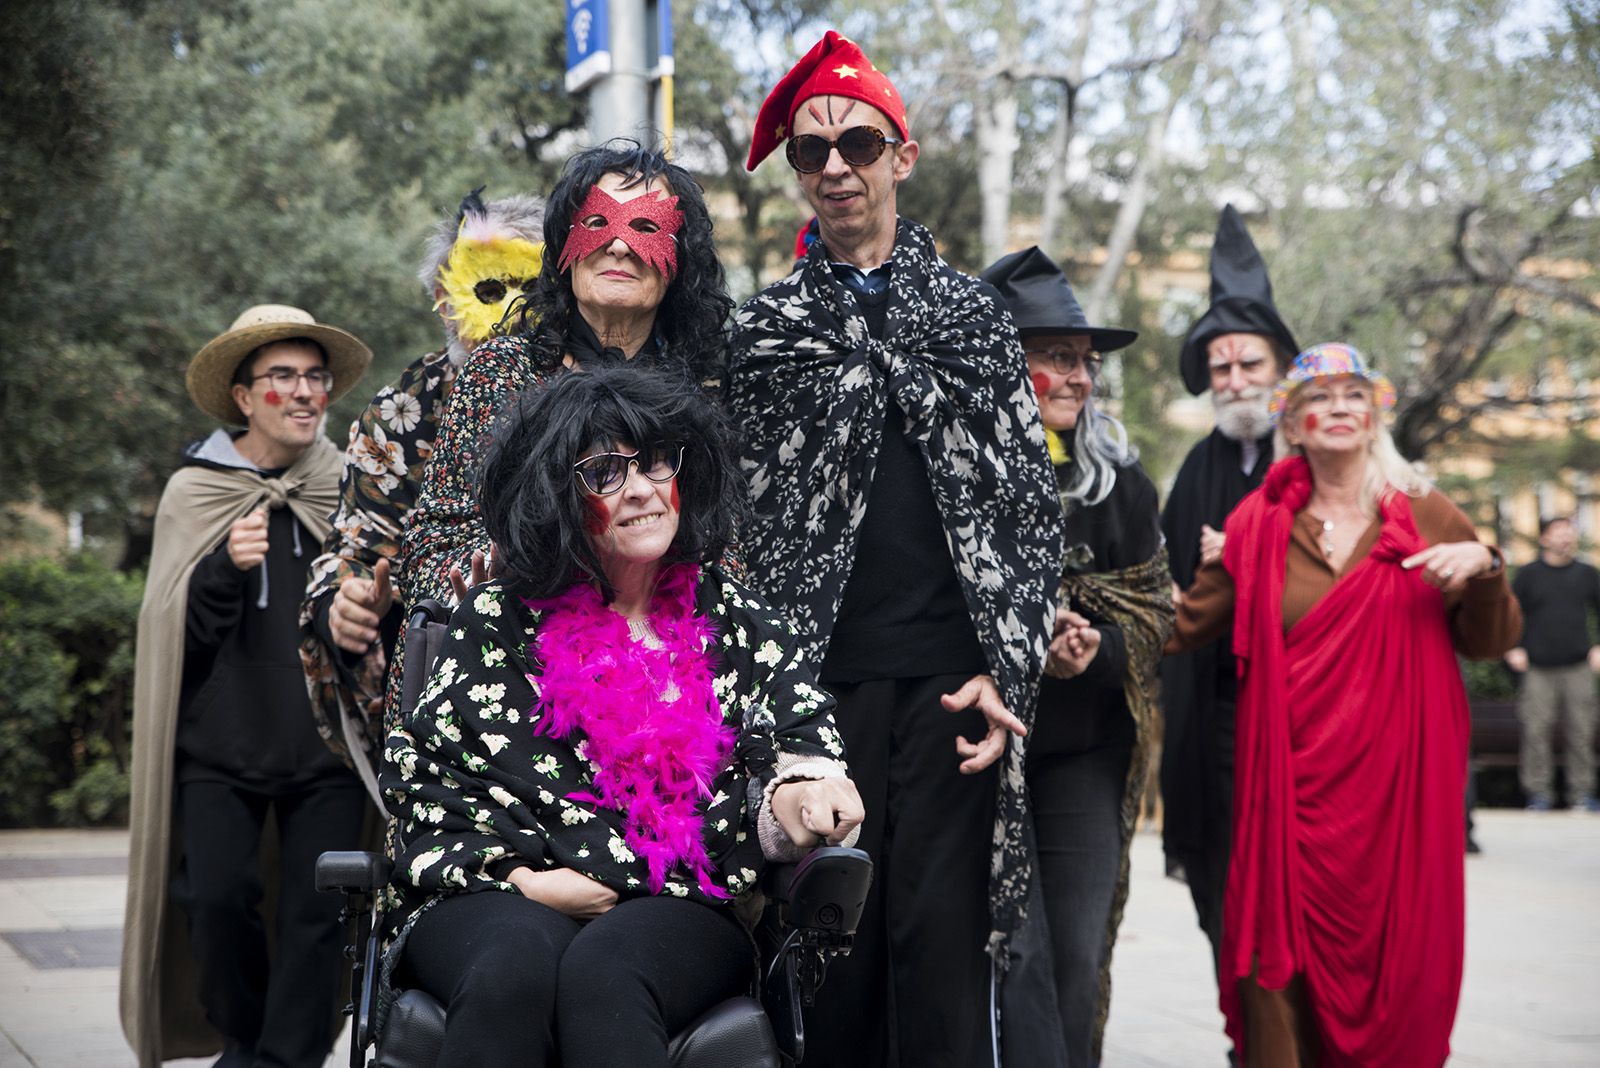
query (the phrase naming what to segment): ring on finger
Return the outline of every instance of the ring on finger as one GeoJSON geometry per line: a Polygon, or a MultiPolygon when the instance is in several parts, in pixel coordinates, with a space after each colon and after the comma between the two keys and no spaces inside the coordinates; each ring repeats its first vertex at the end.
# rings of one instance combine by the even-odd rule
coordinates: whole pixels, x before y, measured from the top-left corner
{"type": "Polygon", "coordinates": [[[1441,577],[1447,580],[1453,577],[1456,572],[1453,567],[1446,567],[1441,573],[1441,577]]]}

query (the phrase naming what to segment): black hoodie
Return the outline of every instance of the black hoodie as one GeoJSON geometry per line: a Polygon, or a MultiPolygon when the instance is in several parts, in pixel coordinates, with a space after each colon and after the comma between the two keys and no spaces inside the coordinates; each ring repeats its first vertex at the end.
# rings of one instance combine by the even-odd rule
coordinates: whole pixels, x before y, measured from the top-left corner
{"type": "MultiPolygon", "coordinates": [[[[226,538],[195,566],[189,584],[178,744],[178,782],[215,781],[267,793],[286,793],[351,775],[316,733],[298,650],[300,605],[310,562],[318,551],[318,542],[287,508],[269,510],[269,550],[264,564],[241,572],[228,555],[226,538]]],[[[238,453],[227,433],[220,431],[186,449],[186,464],[258,471],[266,479],[282,472],[258,470],[238,453]]]]}

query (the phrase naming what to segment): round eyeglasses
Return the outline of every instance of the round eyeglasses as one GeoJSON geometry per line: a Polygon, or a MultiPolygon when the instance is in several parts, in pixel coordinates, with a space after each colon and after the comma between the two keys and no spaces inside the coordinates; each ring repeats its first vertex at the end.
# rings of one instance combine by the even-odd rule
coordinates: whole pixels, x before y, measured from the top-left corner
{"type": "Polygon", "coordinates": [[[1099,353],[1091,351],[1080,356],[1078,352],[1070,349],[1054,347],[1047,349],[1026,349],[1027,358],[1044,361],[1051,369],[1060,374],[1069,374],[1081,366],[1091,378],[1097,379],[1103,364],[1103,359],[1099,353]]]}
{"type": "Polygon", "coordinates": [[[675,477],[681,467],[684,451],[683,445],[663,443],[635,453],[608,452],[593,454],[575,463],[573,469],[583,488],[593,495],[604,496],[618,492],[625,485],[631,468],[636,466],[648,480],[657,483],[665,483],[675,477]]]}
{"type": "Polygon", "coordinates": [[[888,145],[904,143],[901,139],[887,136],[875,127],[862,125],[845,130],[837,139],[832,140],[813,134],[804,134],[791,137],[786,146],[786,156],[792,168],[802,174],[812,174],[823,170],[833,149],[837,148],[844,163],[854,167],[869,166],[880,158],[888,145]]]}
{"type": "Polygon", "coordinates": [[[286,368],[275,368],[266,372],[252,376],[250,380],[252,384],[264,378],[269,380],[273,389],[283,394],[293,394],[297,388],[299,380],[303,378],[312,393],[330,393],[334,383],[334,375],[330,371],[320,368],[299,372],[286,368]]]}

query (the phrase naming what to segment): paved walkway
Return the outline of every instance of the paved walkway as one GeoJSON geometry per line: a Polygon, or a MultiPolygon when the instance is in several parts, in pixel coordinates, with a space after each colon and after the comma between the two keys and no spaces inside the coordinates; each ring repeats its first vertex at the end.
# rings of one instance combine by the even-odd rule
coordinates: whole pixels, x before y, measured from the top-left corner
{"type": "MultiPolygon", "coordinates": [[[[1593,1068],[1600,1063],[1600,820],[1561,813],[1539,815],[1499,811],[1481,815],[1479,837],[1487,853],[1468,862],[1468,950],[1465,988],[1454,1038],[1457,1068],[1593,1068]]],[[[132,1068],[117,1022],[116,993],[126,834],[114,831],[0,832],[0,1068],[132,1068]]],[[[1204,941],[1195,926],[1185,887],[1162,878],[1159,844],[1145,834],[1135,844],[1133,887],[1114,966],[1115,995],[1104,1060],[1105,1067],[1222,1068],[1225,1051],[1204,941]]],[[[171,1062],[197,1068],[206,1061],[171,1062]]]]}

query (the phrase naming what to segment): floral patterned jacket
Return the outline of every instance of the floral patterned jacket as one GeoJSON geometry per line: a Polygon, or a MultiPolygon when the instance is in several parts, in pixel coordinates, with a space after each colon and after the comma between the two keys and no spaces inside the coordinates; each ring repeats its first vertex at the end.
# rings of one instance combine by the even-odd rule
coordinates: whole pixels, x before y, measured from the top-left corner
{"type": "Polygon", "coordinates": [[[428,353],[408,366],[396,381],[379,391],[351,428],[341,477],[339,506],[321,554],[311,565],[301,616],[301,655],[317,727],[326,743],[348,763],[370,765],[371,755],[381,747],[386,655],[381,641],[360,658],[339,650],[327,641],[326,611],[341,584],[351,578],[370,579],[380,559],[397,565],[404,523],[417,501],[425,467],[434,452],[436,434],[460,369],[445,350],[428,353]]]}
{"type": "MultiPolygon", "coordinates": [[[[501,878],[520,862],[541,870],[565,867],[582,872],[625,897],[646,894],[646,865],[626,845],[622,813],[567,798],[591,790],[596,767],[586,759],[582,737],[559,739],[536,732],[540,668],[529,653],[539,630],[539,615],[495,579],[473,589],[451,618],[449,634],[419,704],[390,735],[381,780],[388,806],[398,822],[395,872],[385,910],[395,930],[439,895],[485,890],[519,892],[501,878]]],[[[711,621],[719,651],[713,686],[725,723],[737,731],[737,743],[703,803],[703,839],[713,867],[710,880],[730,898],[710,896],[680,867],[671,871],[661,892],[723,908],[749,899],[765,861],[757,825],[767,783],[796,758],[833,763],[845,756],[832,716],[832,699],[815,684],[792,631],[773,608],[715,566],[702,570],[696,592],[696,612],[711,621]]]]}

